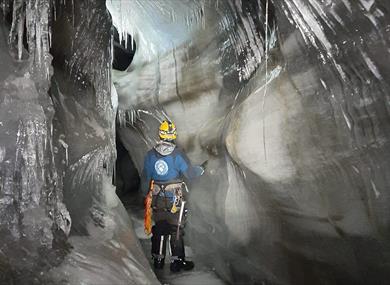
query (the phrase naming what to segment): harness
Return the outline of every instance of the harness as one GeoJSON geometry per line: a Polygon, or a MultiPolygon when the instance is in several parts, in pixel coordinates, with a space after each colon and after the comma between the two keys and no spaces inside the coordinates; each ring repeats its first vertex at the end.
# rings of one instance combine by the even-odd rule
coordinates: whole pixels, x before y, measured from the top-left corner
{"type": "Polygon", "coordinates": [[[168,212],[175,213],[180,209],[181,205],[184,200],[183,189],[188,191],[185,182],[178,180],[173,181],[165,182],[154,181],[152,191],[152,205],[153,211],[164,211],[168,212]]]}

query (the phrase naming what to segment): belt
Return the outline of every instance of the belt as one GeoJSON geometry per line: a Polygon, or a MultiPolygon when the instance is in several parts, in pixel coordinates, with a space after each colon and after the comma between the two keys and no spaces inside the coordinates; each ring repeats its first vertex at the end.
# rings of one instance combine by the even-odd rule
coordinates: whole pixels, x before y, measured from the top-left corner
{"type": "Polygon", "coordinates": [[[182,180],[173,180],[169,181],[154,181],[154,184],[161,186],[167,186],[173,184],[177,184],[184,183],[184,181],[182,180]]]}

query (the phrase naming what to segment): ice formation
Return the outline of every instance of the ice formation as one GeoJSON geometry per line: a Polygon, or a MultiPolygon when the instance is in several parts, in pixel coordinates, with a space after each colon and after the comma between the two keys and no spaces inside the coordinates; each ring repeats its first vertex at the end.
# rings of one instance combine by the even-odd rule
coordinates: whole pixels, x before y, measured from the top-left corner
{"type": "Polygon", "coordinates": [[[104,3],[96,3],[92,1],[62,1],[30,0],[26,1],[1,1],[2,16],[0,22],[1,33],[0,48],[1,76],[0,91],[0,143],[1,147],[0,176],[1,245],[0,256],[0,283],[5,284],[125,284],[158,284],[157,280],[151,269],[133,232],[129,217],[115,194],[115,189],[111,182],[115,157],[115,122],[116,104],[111,79],[111,19],[104,3]]]}
{"type": "Polygon", "coordinates": [[[389,52],[389,4],[385,1],[321,1],[317,0],[249,1],[198,1],[183,7],[172,1],[164,1],[164,11],[155,22],[155,13],[160,7],[160,1],[147,2],[106,1],[118,29],[139,39],[136,58],[127,72],[115,72],[113,78],[119,97],[119,107],[123,126],[132,126],[120,129],[120,136],[140,170],[144,151],[154,143],[158,122],[166,117],[173,119],[179,127],[178,143],[186,149],[194,162],[210,161],[207,177],[191,186],[192,198],[191,245],[199,258],[209,263],[223,279],[231,282],[283,284],[380,284],[389,277],[387,264],[389,255],[388,232],[388,175],[389,101],[388,68],[385,59],[389,52]],[[166,38],[164,29],[156,38],[151,31],[160,31],[160,22],[169,23],[172,33],[166,38]],[[130,16],[125,22],[115,20],[120,11],[123,15],[150,15],[151,21],[130,16]],[[175,23],[180,30],[187,26],[187,36],[176,33],[175,23]],[[169,50],[154,48],[168,46],[169,42],[178,43],[169,50]],[[187,15],[196,20],[188,27],[187,15]]]}
{"type": "MultiPolygon", "coordinates": [[[[155,142],[158,123],[165,118],[173,118],[179,130],[178,142],[187,152],[193,162],[199,163],[209,159],[209,168],[202,180],[191,185],[191,219],[188,226],[190,243],[197,259],[215,270],[221,279],[229,283],[270,284],[383,284],[390,278],[389,209],[389,101],[390,5],[387,0],[150,0],[65,1],[61,0],[0,0],[0,131],[0,283],[27,284],[158,284],[137,239],[130,221],[111,184],[115,159],[115,130],[140,171],[144,154],[155,142]],[[113,43],[112,34],[113,24],[125,41],[130,34],[138,47],[133,61],[126,71],[111,70],[113,43]]],[[[180,278],[181,282],[197,282],[180,278]]]]}

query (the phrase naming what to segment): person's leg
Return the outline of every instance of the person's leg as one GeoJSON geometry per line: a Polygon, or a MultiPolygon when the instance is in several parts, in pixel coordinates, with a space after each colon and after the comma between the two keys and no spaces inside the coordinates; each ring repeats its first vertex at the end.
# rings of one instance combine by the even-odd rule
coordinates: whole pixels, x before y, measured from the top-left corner
{"type": "Polygon", "coordinates": [[[175,259],[181,258],[185,258],[185,253],[184,242],[183,238],[184,232],[182,228],[181,228],[179,232],[179,236],[177,238],[177,226],[175,225],[171,225],[170,228],[170,233],[171,235],[170,242],[172,253],[172,258],[175,259]]]}
{"type": "Polygon", "coordinates": [[[179,234],[177,237],[177,226],[171,225],[171,233],[170,244],[172,251],[170,270],[173,272],[178,272],[182,269],[186,270],[190,270],[193,269],[194,265],[195,264],[191,261],[186,261],[185,259],[185,255],[184,238],[183,240],[184,232],[184,228],[180,228],[179,234]]]}
{"type": "Polygon", "coordinates": [[[154,267],[157,269],[162,269],[164,265],[166,250],[166,246],[168,237],[167,232],[168,234],[168,224],[164,221],[160,221],[156,223],[156,225],[152,227],[152,234],[153,234],[151,239],[152,243],[152,249],[151,251],[154,262],[154,267]]]}

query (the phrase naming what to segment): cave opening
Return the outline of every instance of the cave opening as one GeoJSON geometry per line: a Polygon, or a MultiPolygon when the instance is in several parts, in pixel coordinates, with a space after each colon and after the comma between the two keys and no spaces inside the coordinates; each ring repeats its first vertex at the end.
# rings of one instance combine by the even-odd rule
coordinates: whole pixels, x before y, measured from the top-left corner
{"type": "Polygon", "coordinates": [[[135,40],[129,34],[123,35],[119,35],[118,30],[113,26],[113,39],[114,41],[113,45],[114,49],[113,50],[113,59],[112,68],[121,71],[125,71],[130,66],[136,52],[137,46],[135,40]]]}
{"type": "MultiPolygon", "coordinates": [[[[140,184],[140,175],[128,151],[124,145],[118,131],[117,130],[115,139],[116,145],[116,150],[117,154],[113,179],[113,183],[116,187],[116,192],[124,205],[128,205],[128,201],[132,195],[132,197],[137,196],[140,184]]],[[[113,70],[124,71],[130,67],[137,49],[136,42],[130,34],[120,35],[117,29],[113,26],[113,43],[112,66],[113,70]]],[[[116,129],[121,127],[118,121],[118,116],[116,116],[116,129]]],[[[131,127],[127,125],[124,127],[131,127]]]]}
{"type": "Polygon", "coordinates": [[[137,195],[139,190],[140,182],[140,176],[138,171],[134,164],[134,163],[126,148],[124,146],[121,140],[119,135],[117,133],[116,138],[116,143],[117,157],[115,167],[114,184],[116,187],[116,192],[120,199],[125,203],[126,196],[133,195],[137,195]]]}

